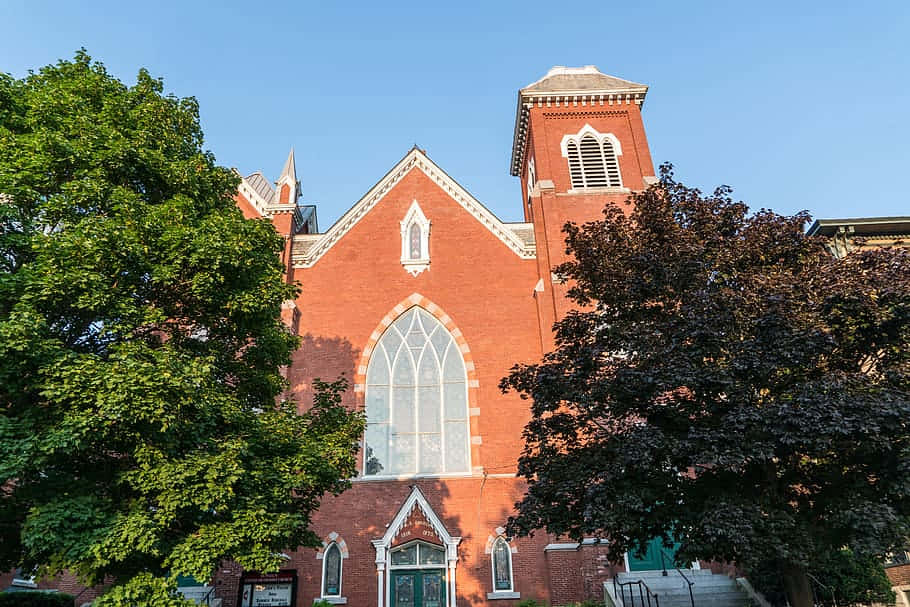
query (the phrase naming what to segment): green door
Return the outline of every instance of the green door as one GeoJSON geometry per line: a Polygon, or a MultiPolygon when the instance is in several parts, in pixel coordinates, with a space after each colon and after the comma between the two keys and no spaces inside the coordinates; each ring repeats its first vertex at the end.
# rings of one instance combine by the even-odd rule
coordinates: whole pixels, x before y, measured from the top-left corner
{"type": "Polygon", "coordinates": [[[445,607],[445,569],[434,569],[432,570],[400,570],[391,572],[391,607],[445,607]]]}
{"type": "Polygon", "coordinates": [[[628,552],[629,571],[639,571],[660,570],[676,566],[675,561],[679,543],[674,542],[674,545],[670,548],[663,547],[663,540],[660,538],[654,538],[647,543],[644,553],[639,556],[636,550],[628,552]]]}

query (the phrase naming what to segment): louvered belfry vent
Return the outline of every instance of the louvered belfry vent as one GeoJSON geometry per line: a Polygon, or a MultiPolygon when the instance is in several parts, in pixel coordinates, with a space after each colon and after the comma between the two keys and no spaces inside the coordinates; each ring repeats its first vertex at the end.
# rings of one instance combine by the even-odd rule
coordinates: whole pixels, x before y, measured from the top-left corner
{"type": "Polygon", "coordinates": [[[573,189],[617,187],[622,187],[622,183],[616,149],[611,138],[607,136],[596,136],[589,132],[579,138],[574,136],[568,137],[564,147],[568,161],[571,181],[573,189]]]}

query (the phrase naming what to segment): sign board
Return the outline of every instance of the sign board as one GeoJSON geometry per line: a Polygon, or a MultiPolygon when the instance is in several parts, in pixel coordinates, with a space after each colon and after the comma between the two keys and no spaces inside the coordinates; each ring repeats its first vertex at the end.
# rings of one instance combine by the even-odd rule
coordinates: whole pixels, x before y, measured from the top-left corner
{"type": "Polygon", "coordinates": [[[283,571],[277,574],[266,575],[252,574],[246,574],[242,577],[239,603],[240,607],[295,607],[296,572],[283,571]]]}

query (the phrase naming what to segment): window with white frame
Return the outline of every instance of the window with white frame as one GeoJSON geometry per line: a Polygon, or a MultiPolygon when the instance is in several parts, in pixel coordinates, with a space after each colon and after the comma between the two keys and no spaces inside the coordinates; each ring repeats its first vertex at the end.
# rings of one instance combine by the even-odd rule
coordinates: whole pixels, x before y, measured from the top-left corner
{"type": "Polygon", "coordinates": [[[364,469],[364,476],[400,476],[428,474],[470,473],[467,376],[461,352],[452,335],[438,320],[422,308],[415,306],[406,311],[389,326],[375,346],[368,365],[365,396],[367,421],[364,469]]]}
{"type": "Polygon", "coordinates": [[[337,543],[333,542],[325,549],[323,556],[322,597],[341,597],[342,570],[342,553],[337,543]]]}
{"type": "Polygon", "coordinates": [[[430,222],[423,213],[416,199],[410,207],[404,218],[400,223],[401,227],[401,262],[405,269],[415,277],[430,265],[429,243],[430,231],[430,222]]]}
{"type": "Polygon", "coordinates": [[[507,540],[503,537],[498,537],[494,543],[491,552],[492,566],[493,586],[494,592],[512,592],[514,587],[513,580],[511,548],[507,540]]]}
{"type": "Polygon", "coordinates": [[[577,134],[566,135],[561,142],[562,155],[567,158],[572,187],[574,189],[605,188],[611,187],[618,188],[623,187],[618,158],[622,153],[618,139],[612,133],[600,133],[586,124],[577,134]]]}

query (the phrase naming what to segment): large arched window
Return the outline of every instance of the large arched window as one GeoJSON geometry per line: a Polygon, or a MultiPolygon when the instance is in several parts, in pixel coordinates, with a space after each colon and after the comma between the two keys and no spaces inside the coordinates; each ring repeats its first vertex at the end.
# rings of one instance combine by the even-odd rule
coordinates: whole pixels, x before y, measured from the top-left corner
{"type": "Polygon", "coordinates": [[[622,187],[622,182],[618,159],[622,152],[618,140],[610,133],[600,134],[587,124],[577,135],[565,135],[562,142],[563,156],[567,157],[571,181],[573,189],[616,187],[622,187]]]}
{"type": "Polygon", "coordinates": [[[342,555],[338,545],[333,541],[325,550],[323,558],[323,570],[322,597],[341,597],[342,568],[342,555]]]}
{"type": "Polygon", "coordinates": [[[412,307],[391,324],[376,344],[368,365],[366,381],[366,410],[367,418],[364,476],[394,476],[423,474],[470,473],[467,391],[467,376],[461,353],[453,337],[439,321],[420,307],[412,307]]]}

